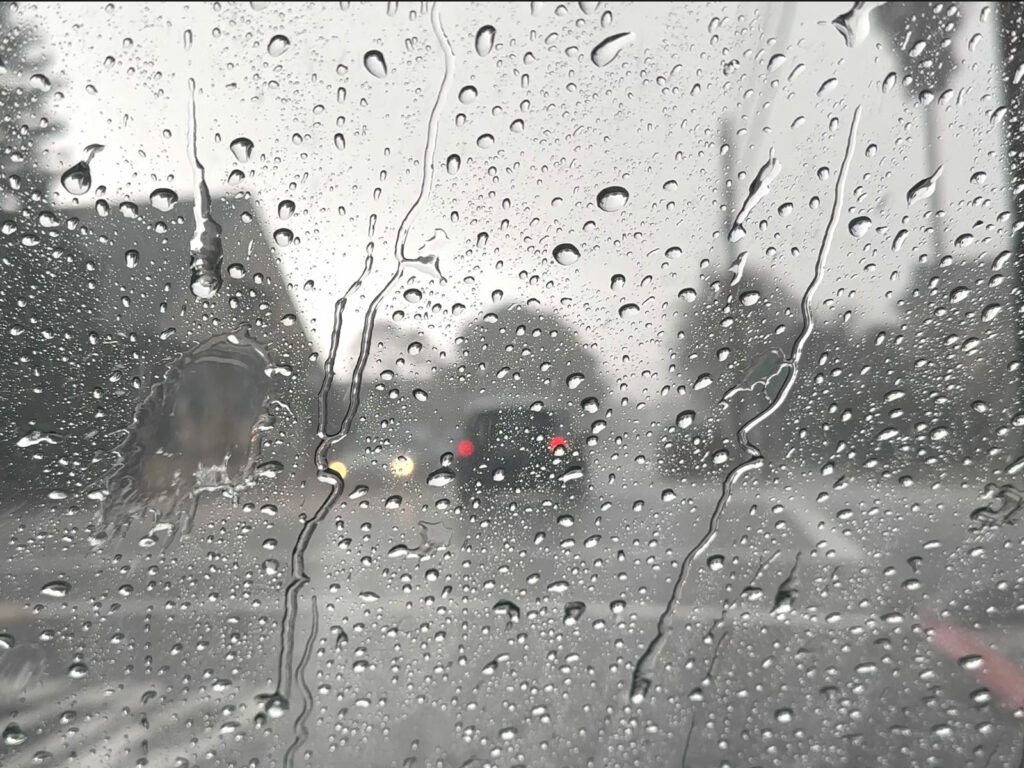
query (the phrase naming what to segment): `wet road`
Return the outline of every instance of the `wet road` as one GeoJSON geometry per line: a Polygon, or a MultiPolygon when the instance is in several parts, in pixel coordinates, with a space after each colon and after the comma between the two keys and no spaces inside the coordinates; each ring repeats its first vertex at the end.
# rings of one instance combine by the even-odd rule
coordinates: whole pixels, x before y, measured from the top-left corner
{"type": "MultiPolygon", "coordinates": [[[[300,601],[295,677],[288,710],[265,706],[259,697],[275,690],[283,587],[295,522],[282,512],[238,514],[228,499],[205,500],[194,532],[165,548],[140,549],[129,537],[95,552],[74,530],[82,520],[40,510],[6,519],[4,538],[12,554],[0,608],[5,660],[3,765],[274,765],[295,764],[321,765],[332,756],[366,765],[626,765],[679,765],[689,737],[687,764],[859,765],[898,765],[900,749],[937,756],[954,752],[983,766],[987,749],[1009,754],[1013,709],[994,694],[986,698],[978,674],[928,644],[919,621],[931,609],[907,583],[906,553],[882,553],[886,529],[866,525],[854,536],[814,504],[775,514],[770,525],[752,524],[749,517],[767,505],[763,491],[740,492],[708,558],[693,573],[676,610],[652,691],[643,703],[629,701],[629,677],[662,612],[686,542],[695,540],[716,489],[661,502],[657,486],[645,493],[592,494],[540,537],[525,523],[481,529],[436,512],[424,535],[410,509],[381,516],[382,507],[349,499],[327,518],[306,559],[311,580],[300,601]],[[724,727],[749,738],[718,742],[724,727]],[[67,596],[54,594],[53,581],[66,582],[67,596]]],[[[910,552],[938,552],[957,527],[920,529],[922,542],[899,541],[910,552]]],[[[1010,660],[1024,658],[1022,651],[1003,637],[1003,651],[1010,660]]],[[[966,494],[948,506],[971,505],[966,494]]],[[[929,498],[916,503],[924,517],[929,498]]]]}

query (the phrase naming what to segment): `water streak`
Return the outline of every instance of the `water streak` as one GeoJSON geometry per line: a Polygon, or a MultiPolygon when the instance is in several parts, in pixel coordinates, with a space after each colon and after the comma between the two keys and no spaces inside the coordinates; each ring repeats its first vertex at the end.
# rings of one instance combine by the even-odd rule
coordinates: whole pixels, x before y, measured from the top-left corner
{"type": "Polygon", "coordinates": [[[306,720],[313,707],[313,696],[303,673],[311,658],[319,630],[319,616],[317,603],[315,595],[311,598],[311,626],[303,652],[296,666],[296,673],[299,678],[302,700],[302,707],[296,721],[296,731],[294,739],[287,750],[284,757],[284,765],[292,765],[296,754],[308,737],[309,732],[306,720]]]}
{"type": "MultiPolygon", "coordinates": [[[[337,428],[329,431],[328,401],[335,377],[336,363],[346,307],[350,297],[372,270],[374,256],[368,251],[361,273],[336,303],[330,345],[317,404],[317,433],[319,440],[314,459],[319,480],[331,486],[331,490],[314,515],[304,522],[291,553],[290,581],[286,588],[281,629],[281,643],[278,660],[277,688],[274,693],[263,697],[268,704],[286,708],[295,677],[302,679],[309,660],[307,653],[294,665],[293,660],[299,596],[309,580],[305,564],[305,555],[317,529],[344,490],[344,480],[327,465],[329,450],[348,435],[358,411],[362,378],[370,355],[375,318],[380,304],[402,277],[406,262],[405,249],[413,217],[431,189],[441,108],[451,87],[454,65],[454,53],[440,20],[440,6],[436,2],[431,5],[430,18],[432,29],[444,55],[444,73],[429,117],[423,159],[423,175],[418,193],[399,225],[395,240],[393,272],[385,285],[371,300],[366,311],[361,331],[359,351],[350,379],[346,409],[337,428]]],[[[312,706],[304,706],[296,721],[296,738],[286,754],[284,764],[289,767],[308,732],[305,723],[312,706]]]]}
{"type": "Polygon", "coordinates": [[[198,298],[211,298],[217,294],[222,284],[221,270],[223,255],[223,248],[221,239],[222,229],[211,213],[211,198],[205,175],[205,169],[198,156],[195,79],[189,78],[190,108],[188,131],[188,141],[195,185],[193,214],[195,227],[190,244],[191,291],[198,298]]]}
{"type": "Polygon", "coordinates": [[[834,201],[816,261],[814,274],[801,299],[802,330],[795,340],[785,364],[789,369],[789,374],[778,393],[766,408],[740,427],[736,440],[749,457],[732,468],[723,481],[721,493],[709,519],[707,529],[696,545],[688,551],[681,564],[670,598],[657,623],[656,634],[636,663],[631,684],[631,700],[635,703],[643,702],[653,681],[654,667],[663,649],[692,564],[714,541],[723,515],[737,482],[747,473],[764,465],[765,458],[759,447],[750,440],[750,433],[778,411],[786,401],[797,379],[804,348],[812,333],[814,324],[810,304],[823,279],[827,259],[843,203],[843,192],[855,144],[861,111],[859,105],[854,112],[847,144],[840,171],[837,178],[834,201]]]}

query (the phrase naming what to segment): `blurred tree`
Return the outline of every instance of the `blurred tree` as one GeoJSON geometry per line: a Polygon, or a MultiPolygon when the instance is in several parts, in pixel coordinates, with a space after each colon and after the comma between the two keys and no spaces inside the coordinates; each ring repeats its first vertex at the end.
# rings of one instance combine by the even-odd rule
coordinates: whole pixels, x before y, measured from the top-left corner
{"type": "Polygon", "coordinates": [[[1019,395],[1024,389],[1024,265],[1020,262],[1024,251],[1024,89],[1020,88],[1024,75],[1024,3],[999,3],[996,7],[1000,46],[1001,80],[1004,93],[1003,104],[1008,108],[1003,123],[1006,167],[1014,216],[1012,262],[1016,284],[1017,300],[1014,310],[1016,321],[1016,340],[1019,395]]]}
{"type": "Polygon", "coordinates": [[[43,161],[48,150],[47,144],[61,129],[48,113],[51,94],[55,85],[47,73],[48,59],[44,52],[41,35],[36,27],[24,18],[24,11],[17,3],[4,3],[0,8],[0,163],[4,181],[0,198],[0,210],[11,212],[27,208],[32,200],[43,200],[54,177],[43,161]]]}

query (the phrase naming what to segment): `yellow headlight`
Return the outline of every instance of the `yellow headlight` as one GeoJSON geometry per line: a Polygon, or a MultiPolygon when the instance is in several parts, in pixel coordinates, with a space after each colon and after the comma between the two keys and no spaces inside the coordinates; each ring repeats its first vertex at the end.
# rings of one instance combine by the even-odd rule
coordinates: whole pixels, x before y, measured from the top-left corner
{"type": "Polygon", "coordinates": [[[398,477],[406,477],[412,474],[414,470],[414,463],[412,459],[404,455],[400,455],[391,461],[390,468],[393,474],[398,477]]]}
{"type": "Polygon", "coordinates": [[[348,471],[347,466],[342,462],[338,460],[335,460],[329,463],[328,468],[343,479],[347,479],[348,471]]]}

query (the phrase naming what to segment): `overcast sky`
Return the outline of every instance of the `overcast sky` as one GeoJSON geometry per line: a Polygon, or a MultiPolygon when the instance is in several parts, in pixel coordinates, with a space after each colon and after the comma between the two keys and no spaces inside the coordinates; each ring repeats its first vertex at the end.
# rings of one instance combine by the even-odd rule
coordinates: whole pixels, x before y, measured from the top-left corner
{"type": "MultiPolygon", "coordinates": [[[[822,301],[835,300],[823,313],[854,312],[854,322],[897,319],[887,290],[898,296],[919,251],[930,248],[931,211],[944,206],[947,232],[968,231],[1008,206],[1001,166],[1001,128],[990,116],[1002,100],[994,66],[999,54],[992,19],[982,21],[982,4],[962,4],[961,30],[951,39],[953,100],[924,106],[878,28],[852,49],[829,22],[850,3],[795,3],[788,18],[773,4],[603,4],[588,14],[575,3],[445,5],[441,19],[454,51],[453,87],[441,104],[433,189],[414,216],[407,254],[439,252],[446,285],[418,272],[412,280],[425,299],[411,306],[398,292],[382,306],[384,317],[401,308],[443,346],[451,340],[455,304],[472,313],[491,305],[495,289],[508,298],[537,297],[580,327],[585,338],[632,355],[630,368],[660,365],[665,353],[653,330],[666,327],[682,287],[706,293],[714,280],[729,279],[723,225],[723,143],[728,144],[738,203],[771,149],[783,167],[771,190],[750,215],[743,249],[752,268],[769,269],[799,294],[809,276],[828,212],[853,109],[862,104],[864,115],[822,301]],[[932,110],[944,172],[935,197],[909,210],[905,192],[928,173],[926,115],[932,110]],[[590,52],[602,39],[622,31],[635,35],[608,66],[595,66],[590,52]],[[599,210],[597,194],[612,184],[628,189],[629,203],[616,213],[599,210]],[[550,252],[562,242],[575,244],[582,257],[572,266],[556,265],[550,252]],[[486,23],[497,29],[493,50],[482,56],[474,50],[475,32],[486,23]],[[846,224],[860,214],[882,228],[857,241],[846,224]],[[892,238],[901,227],[910,231],[902,251],[892,252],[892,238]],[[641,306],[640,315],[620,318],[618,309],[629,302],[641,306]],[[881,85],[893,70],[900,76],[889,93],[881,85]],[[449,174],[445,160],[460,155],[459,171],[449,174]],[[755,232],[760,218],[770,219],[769,234],[755,232]],[[789,219],[777,212],[786,201],[795,206],[789,219]],[[988,207],[969,203],[976,195],[993,200],[988,207]],[[968,181],[979,170],[988,174],[983,184],[968,181]],[[625,278],[622,288],[610,287],[615,273],[625,278]],[[472,84],[476,99],[459,92],[472,84]]],[[[48,34],[56,118],[66,124],[53,163],[66,168],[93,142],[105,145],[92,167],[109,200],[142,198],[161,185],[190,196],[192,177],[186,141],[189,77],[196,79],[200,154],[215,193],[244,194],[273,231],[279,200],[294,199],[296,243],[279,250],[283,268],[296,289],[312,279],[315,290],[295,292],[304,321],[323,349],[328,341],[332,303],[358,272],[369,247],[378,259],[366,292],[376,292],[391,272],[395,235],[421,184],[427,121],[444,72],[442,54],[420,3],[400,3],[392,16],[384,4],[340,8],[339,4],[54,4],[21,7],[48,34]],[[236,162],[228,143],[243,135],[256,146],[248,164],[236,162]],[[364,53],[380,49],[389,69],[384,79],[366,71],[364,53]],[[278,56],[267,49],[276,34],[290,42],[278,56]],[[227,185],[235,168],[246,173],[240,184],[227,185]]],[[[972,246],[980,255],[1006,247],[1005,227],[972,246]]],[[[942,52],[926,44],[919,59],[942,52]]]]}

